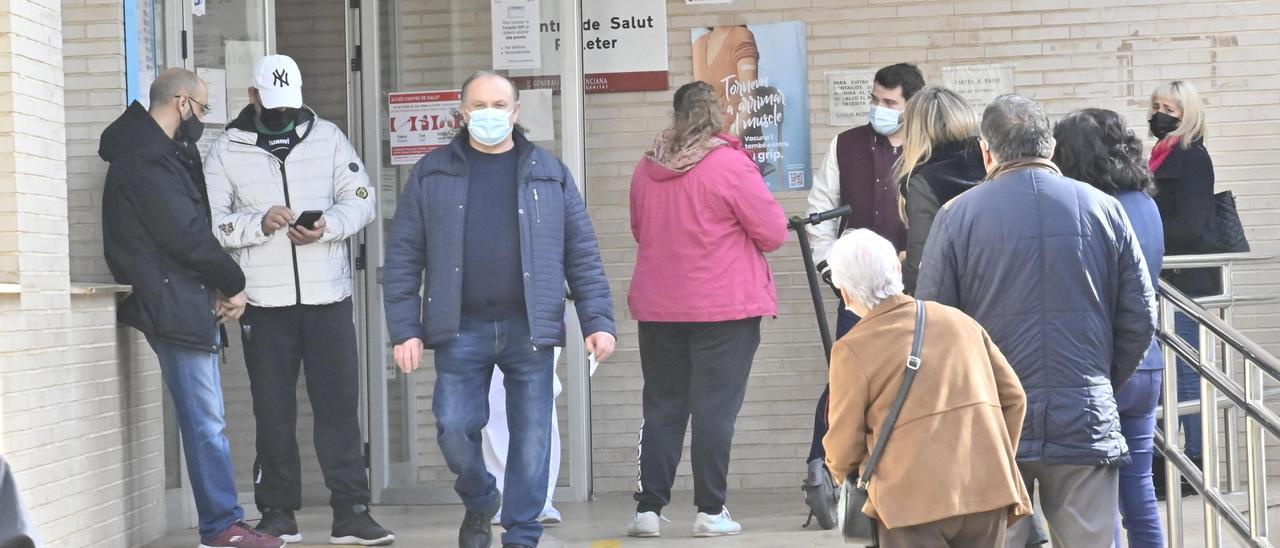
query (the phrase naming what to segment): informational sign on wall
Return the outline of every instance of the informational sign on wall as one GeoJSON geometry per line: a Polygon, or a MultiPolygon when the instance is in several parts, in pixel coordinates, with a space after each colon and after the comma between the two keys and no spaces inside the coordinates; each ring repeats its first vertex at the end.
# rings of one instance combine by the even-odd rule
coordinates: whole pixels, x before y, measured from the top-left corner
{"type": "MultiPolygon", "coordinates": [[[[592,0],[583,4],[583,43],[586,93],[656,90],[668,90],[668,48],[666,0],[592,0]]],[[[560,19],[560,0],[542,0],[540,12],[542,17],[538,27],[541,43],[541,68],[534,70],[513,70],[511,75],[523,89],[549,88],[558,93],[560,84],[563,23],[560,19]]]]}
{"type": "Polygon", "coordinates": [[[541,42],[539,34],[539,0],[491,0],[492,14],[492,42],[493,68],[498,69],[537,69],[541,63],[541,42]]]}
{"type": "Polygon", "coordinates": [[[531,141],[542,142],[555,141],[554,114],[554,109],[552,93],[550,89],[534,89],[521,92],[519,109],[518,124],[525,129],[524,136],[531,141]]]}
{"type": "Polygon", "coordinates": [[[196,69],[197,74],[206,85],[208,90],[208,100],[207,104],[210,110],[204,117],[204,122],[214,124],[228,124],[227,86],[226,71],[221,69],[207,68],[200,67],[196,69]]]}
{"type": "Polygon", "coordinates": [[[207,4],[206,0],[192,0],[192,15],[197,16],[204,16],[206,13],[207,4]]]}
{"type": "Polygon", "coordinates": [[[460,92],[456,90],[389,93],[389,104],[390,149],[392,165],[413,165],[424,155],[449,143],[463,124],[460,111],[460,92]]]}
{"type": "Polygon", "coordinates": [[[828,90],[829,114],[828,125],[838,127],[854,127],[864,125],[868,122],[871,95],[876,70],[871,69],[826,71],[828,90]]]}
{"type": "Polygon", "coordinates": [[[732,133],[741,137],[744,146],[755,161],[771,190],[777,191],[809,189],[811,179],[806,32],[803,22],[780,23],[692,29],[692,55],[694,78],[710,84],[717,92],[726,108],[726,122],[732,133]]]}
{"type": "Polygon", "coordinates": [[[260,41],[239,41],[229,40],[224,43],[226,95],[226,108],[232,119],[242,109],[250,103],[248,88],[254,86],[252,69],[256,62],[266,54],[264,42],[260,41]]]}
{"type": "Polygon", "coordinates": [[[944,85],[953,90],[965,98],[978,115],[997,97],[1004,94],[1014,93],[1014,64],[991,64],[989,65],[979,65],[946,67],[942,69],[944,85]]]}

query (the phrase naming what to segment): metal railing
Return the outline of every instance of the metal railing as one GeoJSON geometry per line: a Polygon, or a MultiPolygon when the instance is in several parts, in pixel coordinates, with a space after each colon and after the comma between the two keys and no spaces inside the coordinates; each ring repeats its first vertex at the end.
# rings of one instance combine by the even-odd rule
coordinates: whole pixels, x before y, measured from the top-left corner
{"type": "Polygon", "coordinates": [[[1177,409],[1178,413],[1161,413],[1161,428],[1155,432],[1156,446],[1170,465],[1165,467],[1168,519],[1167,545],[1171,548],[1183,547],[1181,480],[1183,476],[1202,497],[1205,518],[1204,531],[1205,547],[1221,547],[1223,525],[1249,546],[1272,547],[1268,536],[1265,432],[1280,438],[1280,417],[1267,408],[1263,374],[1280,383],[1280,360],[1232,327],[1232,304],[1265,299],[1244,299],[1234,295],[1232,284],[1233,265],[1270,259],[1257,253],[1232,254],[1165,257],[1164,269],[1220,268],[1223,294],[1194,300],[1162,280],[1157,291],[1159,322],[1157,337],[1165,355],[1165,366],[1162,409],[1177,409]],[[1177,437],[1179,415],[1201,414],[1202,469],[1196,467],[1179,447],[1177,437]],[[1177,357],[1200,374],[1200,401],[1177,402],[1177,357]],[[1244,455],[1248,511],[1240,512],[1224,495],[1240,492],[1239,418],[1244,414],[1244,455]],[[1175,333],[1174,314],[1179,312],[1196,322],[1199,333],[1199,348],[1194,348],[1175,333]],[[1225,423],[1225,443],[1219,455],[1219,429],[1225,423]],[[1220,456],[1225,458],[1227,481],[1221,482],[1220,456]],[[1235,355],[1244,366],[1237,376],[1235,355]],[[1243,387],[1236,381],[1242,377],[1243,387]]]}

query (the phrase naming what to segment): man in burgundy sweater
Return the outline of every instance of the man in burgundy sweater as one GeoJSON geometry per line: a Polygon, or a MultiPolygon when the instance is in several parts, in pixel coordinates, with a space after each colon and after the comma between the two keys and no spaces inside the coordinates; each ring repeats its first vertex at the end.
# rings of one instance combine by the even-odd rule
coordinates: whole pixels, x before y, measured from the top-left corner
{"type": "MultiPolygon", "coordinates": [[[[846,130],[832,140],[826,157],[815,175],[808,199],[808,213],[822,212],[849,204],[852,209],[852,216],[808,227],[817,268],[825,280],[830,279],[826,260],[832,245],[846,229],[868,228],[890,241],[900,253],[905,250],[907,230],[898,213],[898,188],[891,175],[905,137],[901,116],[907,101],[926,84],[922,74],[914,64],[900,63],[881,68],[875,75],[868,124],[846,130]]],[[[834,492],[829,474],[825,467],[822,440],[827,431],[828,389],[824,389],[816,409],[811,450],[807,460],[808,474],[803,486],[809,507],[823,529],[835,527],[834,492]]],[[[840,338],[856,324],[859,318],[840,303],[838,315],[836,338],[840,338]]]]}

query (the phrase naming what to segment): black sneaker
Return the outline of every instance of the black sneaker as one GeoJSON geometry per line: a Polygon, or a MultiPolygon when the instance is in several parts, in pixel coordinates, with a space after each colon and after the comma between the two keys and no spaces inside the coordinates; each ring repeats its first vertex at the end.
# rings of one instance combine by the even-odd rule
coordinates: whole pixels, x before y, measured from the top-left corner
{"type": "Polygon", "coordinates": [[[482,513],[467,511],[459,531],[459,548],[489,548],[492,541],[492,533],[490,521],[497,511],[496,509],[491,512],[482,513]]]}
{"type": "Polygon", "coordinates": [[[255,530],[260,533],[278,538],[287,543],[300,543],[302,539],[293,510],[286,510],[264,509],[262,517],[255,530]]]}
{"type": "Polygon", "coordinates": [[[381,526],[371,517],[367,506],[360,504],[353,506],[351,514],[335,518],[330,539],[330,544],[343,545],[380,546],[393,544],[395,540],[394,534],[381,526]]]}

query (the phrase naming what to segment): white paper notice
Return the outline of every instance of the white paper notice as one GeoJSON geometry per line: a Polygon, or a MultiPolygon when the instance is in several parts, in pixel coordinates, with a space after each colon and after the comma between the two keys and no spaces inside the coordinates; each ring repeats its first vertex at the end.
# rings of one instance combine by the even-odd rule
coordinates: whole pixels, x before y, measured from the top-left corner
{"type": "Polygon", "coordinates": [[[196,16],[202,16],[206,15],[207,0],[192,0],[192,14],[196,16]]]}
{"type": "Polygon", "coordinates": [[[253,79],[252,70],[255,63],[266,54],[263,42],[259,41],[225,41],[225,55],[226,111],[232,119],[243,108],[249,104],[248,88],[253,86],[253,79]]]}
{"type": "Polygon", "coordinates": [[[460,109],[460,92],[455,90],[438,91],[389,93],[389,116],[391,159],[393,165],[413,165],[427,153],[448,144],[457,133],[462,124],[460,109]]]}
{"type": "Polygon", "coordinates": [[[847,70],[826,72],[829,106],[829,126],[846,127],[859,126],[867,124],[875,70],[865,69],[861,70],[847,70]]]}
{"type": "Polygon", "coordinates": [[[204,122],[214,124],[226,124],[228,119],[226,73],[223,69],[205,68],[197,68],[196,73],[207,86],[208,90],[208,105],[210,109],[209,113],[205,115],[204,122]]]}
{"type": "Polygon", "coordinates": [[[555,140],[553,105],[553,95],[551,89],[533,89],[520,92],[520,105],[519,124],[526,129],[525,137],[532,141],[546,142],[555,140]]]}
{"type": "Polygon", "coordinates": [[[597,369],[600,363],[597,359],[595,354],[593,353],[588,355],[589,361],[589,376],[593,376],[597,369]]]}
{"type": "Polygon", "coordinates": [[[991,65],[981,65],[946,67],[942,69],[944,85],[962,95],[979,116],[993,99],[1000,95],[1014,93],[1014,64],[993,64],[991,65]]]}
{"type": "Polygon", "coordinates": [[[541,39],[539,31],[540,14],[539,9],[539,0],[492,0],[492,45],[493,65],[495,69],[540,69],[541,59],[541,39]]]}

